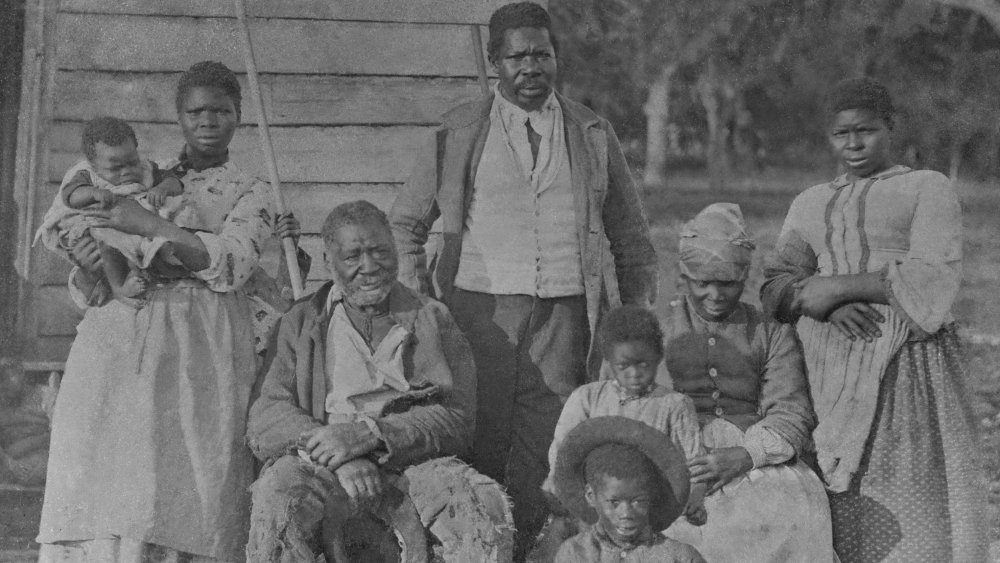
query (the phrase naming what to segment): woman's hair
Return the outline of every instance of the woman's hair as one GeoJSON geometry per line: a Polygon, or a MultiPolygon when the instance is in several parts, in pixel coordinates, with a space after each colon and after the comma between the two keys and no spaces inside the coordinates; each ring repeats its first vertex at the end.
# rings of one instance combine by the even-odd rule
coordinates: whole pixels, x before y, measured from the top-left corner
{"type": "Polygon", "coordinates": [[[519,2],[517,3],[507,4],[497,9],[492,15],[489,22],[489,40],[487,44],[487,52],[491,61],[495,61],[504,40],[506,31],[525,27],[548,30],[549,38],[554,50],[558,52],[557,42],[551,28],[551,19],[547,11],[539,5],[532,2],[519,2]]]}
{"type": "Polygon", "coordinates": [[[661,356],[663,355],[663,346],[664,334],[655,314],[642,306],[634,305],[624,305],[609,312],[602,322],[598,331],[598,336],[601,350],[605,357],[609,355],[613,346],[620,343],[638,341],[646,343],[661,356]]]}
{"type": "Polygon", "coordinates": [[[585,482],[596,490],[602,483],[603,479],[610,477],[621,479],[638,479],[646,483],[654,489],[649,492],[658,497],[662,492],[662,484],[659,471],[655,465],[637,448],[623,444],[613,442],[604,444],[593,449],[587,456],[584,463],[584,472],[585,482]]]}
{"type": "Polygon", "coordinates": [[[132,127],[126,121],[112,117],[99,117],[89,121],[85,124],[81,139],[81,150],[88,161],[93,161],[96,157],[96,144],[100,142],[110,147],[118,146],[130,140],[138,147],[137,137],[132,127]]]}
{"type": "Polygon", "coordinates": [[[827,95],[825,104],[827,116],[833,116],[842,111],[853,109],[864,109],[870,111],[885,122],[888,128],[892,129],[894,124],[895,110],[891,96],[885,86],[870,77],[859,77],[861,78],[846,79],[836,84],[827,95]]]}
{"type": "Polygon", "coordinates": [[[221,62],[211,61],[203,61],[193,64],[180,78],[177,88],[175,102],[179,113],[184,100],[188,93],[195,88],[202,87],[218,88],[233,101],[238,119],[241,114],[241,88],[235,74],[221,62]]]}

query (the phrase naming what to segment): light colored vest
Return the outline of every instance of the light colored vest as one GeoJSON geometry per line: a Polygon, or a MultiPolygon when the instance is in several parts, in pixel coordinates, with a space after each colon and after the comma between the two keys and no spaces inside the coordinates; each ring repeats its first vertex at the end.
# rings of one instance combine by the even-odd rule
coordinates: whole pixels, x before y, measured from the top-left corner
{"type": "MultiPolygon", "coordinates": [[[[582,295],[584,291],[580,246],[577,233],[569,156],[562,138],[550,145],[556,149],[547,164],[556,168],[555,174],[533,181],[520,162],[495,106],[491,115],[491,125],[474,181],[472,200],[466,217],[462,250],[455,286],[464,290],[495,294],[521,294],[547,298],[582,295]]],[[[561,125],[553,135],[564,135],[561,125]]]]}

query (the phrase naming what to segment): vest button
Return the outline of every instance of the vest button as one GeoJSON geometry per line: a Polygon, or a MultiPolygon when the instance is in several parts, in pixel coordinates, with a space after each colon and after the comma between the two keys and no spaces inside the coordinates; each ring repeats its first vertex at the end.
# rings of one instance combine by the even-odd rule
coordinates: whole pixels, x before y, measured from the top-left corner
{"type": "Polygon", "coordinates": [[[708,370],[708,374],[713,378],[718,376],[718,372],[716,368],[713,367],[708,370]]]}
{"type": "Polygon", "coordinates": [[[711,395],[712,399],[717,400],[721,397],[721,393],[719,390],[715,390],[711,395]]]}
{"type": "Polygon", "coordinates": [[[708,344],[711,346],[715,346],[716,344],[716,340],[714,337],[710,337],[708,340],[708,344]]]}
{"type": "Polygon", "coordinates": [[[719,407],[716,407],[714,410],[714,414],[717,416],[722,416],[724,413],[725,412],[723,408],[719,407]]]}

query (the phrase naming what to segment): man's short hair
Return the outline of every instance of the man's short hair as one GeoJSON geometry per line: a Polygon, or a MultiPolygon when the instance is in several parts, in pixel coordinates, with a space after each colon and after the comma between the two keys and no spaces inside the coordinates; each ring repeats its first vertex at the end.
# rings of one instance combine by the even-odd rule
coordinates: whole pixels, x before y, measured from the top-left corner
{"type": "Polygon", "coordinates": [[[531,2],[519,2],[505,5],[497,9],[491,16],[489,23],[489,40],[487,46],[487,52],[491,61],[495,61],[504,40],[506,31],[525,27],[548,30],[550,41],[554,49],[558,52],[558,46],[551,27],[551,19],[547,11],[538,4],[531,2]]]}
{"type": "Polygon", "coordinates": [[[119,146],[130,140],[138,147],[137,137],[132,127],[126,121],[112,117],[98,117],[87,122],[84,128],[81,140],[81,150],[88,161],[93,161],[96,157],[96,145],[99,141],[110,147],[119,146]]]}
{"type": "Polygon", "coordinates": [[[322,229],[322,237],[325,245],[329,246],[334,240],[337,232],[342,226],[365,224],[372,221],[391,231],[390,223],[385,213],[373,204],[365,200],[358,200],[339,205],[333,209],[325,219],[322,229]]]}

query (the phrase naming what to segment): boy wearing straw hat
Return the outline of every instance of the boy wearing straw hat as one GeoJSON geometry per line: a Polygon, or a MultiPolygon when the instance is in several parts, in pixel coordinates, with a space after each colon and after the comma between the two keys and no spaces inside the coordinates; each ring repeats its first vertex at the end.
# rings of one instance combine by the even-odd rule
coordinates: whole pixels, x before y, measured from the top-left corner
{"type": "Polygon", "coordinates": [[[700,563],[706,560],[690,545],[665,537],[660,533],[683,513],[689,490],[689,476],[684,455],[672,446],[667,436],[644,423],[618,416],[589,418],[568,434],[557,456],[554,480],[556,494],[563,505],[575,515],[593,526],[563,543],[556,556],[555,563],[619,561],[623,562],[700,563]]]}

